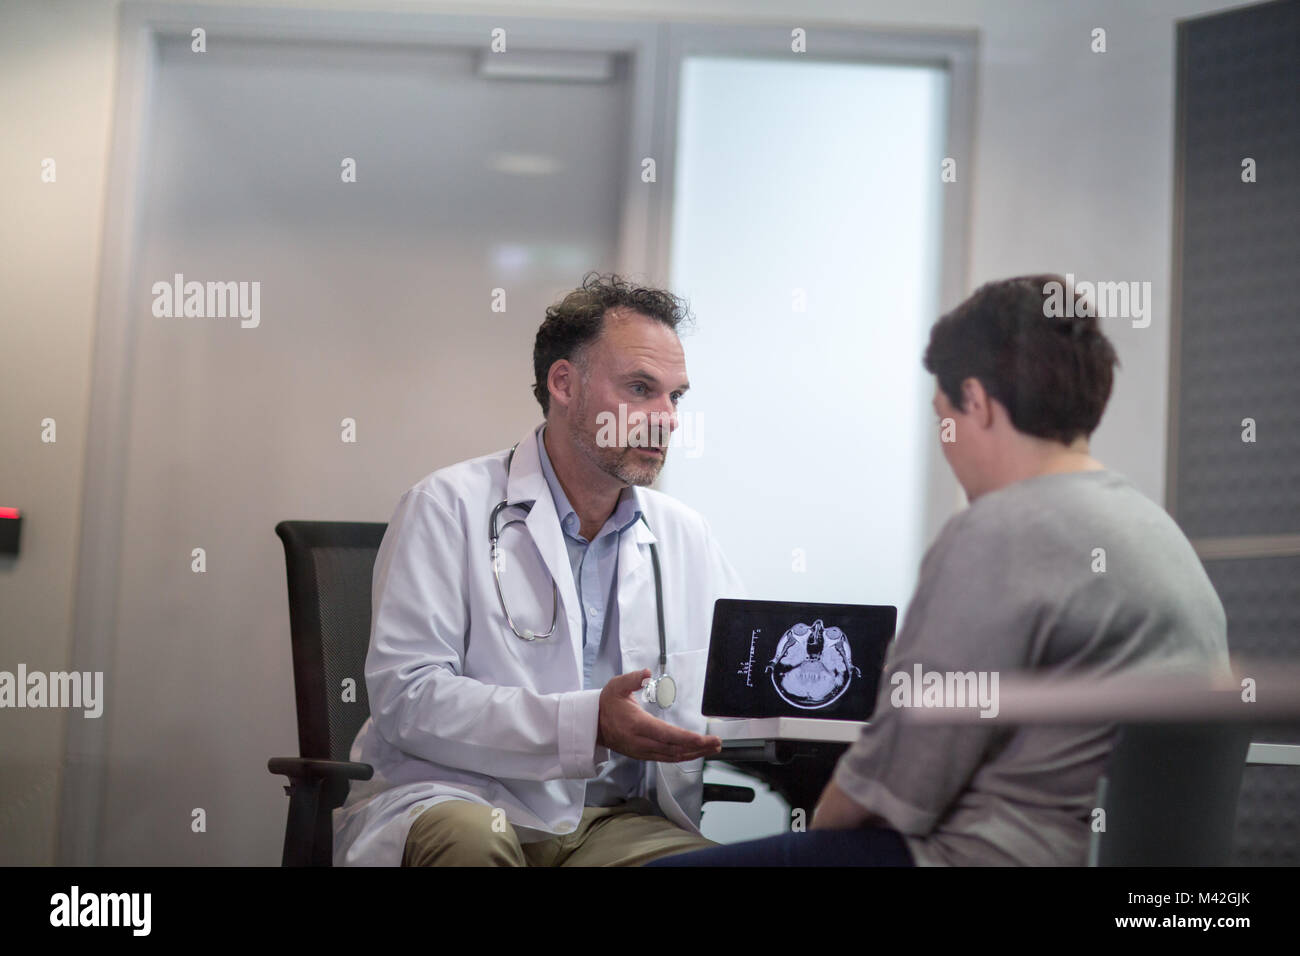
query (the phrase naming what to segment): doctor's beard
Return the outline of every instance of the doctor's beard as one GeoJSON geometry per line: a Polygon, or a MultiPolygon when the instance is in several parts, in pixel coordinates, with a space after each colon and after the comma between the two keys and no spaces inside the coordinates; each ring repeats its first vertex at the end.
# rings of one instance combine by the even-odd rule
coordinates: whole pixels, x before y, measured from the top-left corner
{"type": "Polygon", "coordinates": [[[642,448],[616,446],[602,447],[595,440],[597,426],[593,417],[589,417],[585,394],[577,397],[575,414],[569,418],[570,438],[586,457],[602,471],[626,485],[648,486],[653,484],[666,461],[667,445],[656,446],[662,454],[657,457],[644,455],[642,448]]]}

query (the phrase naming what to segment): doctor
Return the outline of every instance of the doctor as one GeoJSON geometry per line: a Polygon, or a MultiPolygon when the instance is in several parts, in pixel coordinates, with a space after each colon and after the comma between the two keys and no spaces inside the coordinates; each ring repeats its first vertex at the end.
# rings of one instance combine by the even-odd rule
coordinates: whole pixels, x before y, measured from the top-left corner
{"type": "Polygon", "coordinates": [[[660,856],[714,845],[698,833],[704,757],[721,751],[720,738],[703,735],[702,686],[714,600],[744,592],[701,515],[649,488],[663,466],[679,399],[689,386],[677,328],[687,311],[672,294],[593,274],[548,311],[534,345],[535,392],[546,421],[509,449],[435,471],[402,495],[378,553],[374,570],[372,635],[365,670],[371,714],[354,743],[351,758],[374,765],[373,780],[353,783],[346,805],[335,811],[335,863],[370,865],[636,865],[660,856]]]}

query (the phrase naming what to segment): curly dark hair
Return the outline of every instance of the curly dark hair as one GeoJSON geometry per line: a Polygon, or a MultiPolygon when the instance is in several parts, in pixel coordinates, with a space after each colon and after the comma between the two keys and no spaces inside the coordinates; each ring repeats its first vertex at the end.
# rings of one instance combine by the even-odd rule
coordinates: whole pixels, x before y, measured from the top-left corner
{"type": "Polygon", "coordinates": [[[545,415],[549,413],[549,392],[547,381],[551,367],[557,360],[568,360],[580,364],[584,349],[601,334],[606,313],[612,309],[628,309],[657,320],[676,332],[691,316],[684,300],[664,290],[636,285],[614,274],[602,275],[593,271],[584,276],[581,286],[565,295],[561,301],[549,307],[536,335],[533,358],[535,378],[533,392],[545,415]]]}
{"type": "Polygon", "coordinates": [[[965,408],[961,388],[964,379],[977,378],[989,395],[1005,407],[1014,426],[1020,432],[1069,444],[1079,436],[1089,437],[1098,425],[1109,398],[1118,359],[1111,342],[1101,331],[1093,308],[1083,303],[1088,314],[1053,318],[1045,307],[1049,283],[1056,282],[1067,297],[1075,294],[1061,275],[1039,273],[987,283],[933,325],[923,360],[924,367],[936,377],[941,390],[956,408],[965,408]]]}

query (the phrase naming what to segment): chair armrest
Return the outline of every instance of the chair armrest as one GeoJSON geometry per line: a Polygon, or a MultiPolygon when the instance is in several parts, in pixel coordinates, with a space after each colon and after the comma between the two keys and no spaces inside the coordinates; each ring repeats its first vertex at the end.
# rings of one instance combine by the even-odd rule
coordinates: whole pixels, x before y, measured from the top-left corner
{"type": "Polygon", "coordinates": [[[353,780],[369,780],[373,775],[373,766],[363,763],[296,757],[279,757],[268,759],[268,770],[273,774],[286,776],[293,780],[323,780],[330,781],[353,780]]]}
{"type": "Polygon", "coordinates": [[[755,791],[750,787],[723,784],[707,783],[703,785],[702,802],[725,802],[752,803],[755,798],[755,791]]]}
{"type": "Polygon", "coordinates": [[[283,788],[290,800],[282,860],[282,866],[329,866],[332,840],[330,811],[342,805],[349,791],[349,780],[369,780],[373,775],[373,766],[364,763],[297,757],[280,757],[268,759],[268,769],[272,774],[288,776],[290,783],[283,788]]]}

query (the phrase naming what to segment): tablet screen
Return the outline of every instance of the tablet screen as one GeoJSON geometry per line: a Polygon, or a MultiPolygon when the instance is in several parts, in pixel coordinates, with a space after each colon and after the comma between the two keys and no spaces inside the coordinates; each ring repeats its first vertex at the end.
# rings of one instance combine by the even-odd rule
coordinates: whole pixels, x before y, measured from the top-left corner
{"type": "Polygon", "coordinates": [[[704,716],[753,718],[788,716],[867,721],[873,709],[886,651],[896,629],[896,607],[720,599],[715,604],[703,701],[704,716]]]}

